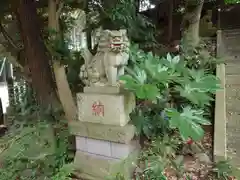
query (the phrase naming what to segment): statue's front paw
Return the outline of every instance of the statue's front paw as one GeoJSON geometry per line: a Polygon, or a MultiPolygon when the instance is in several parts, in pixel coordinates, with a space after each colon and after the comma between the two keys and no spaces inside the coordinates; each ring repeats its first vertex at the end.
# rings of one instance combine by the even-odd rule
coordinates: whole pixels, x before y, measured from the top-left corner
{"type": "Polygon", "coordinates": [[[106,85],[116,87],[121,87],[121,83],[119,82],[115,82],[117,83],[109,83],[106,85]]]}

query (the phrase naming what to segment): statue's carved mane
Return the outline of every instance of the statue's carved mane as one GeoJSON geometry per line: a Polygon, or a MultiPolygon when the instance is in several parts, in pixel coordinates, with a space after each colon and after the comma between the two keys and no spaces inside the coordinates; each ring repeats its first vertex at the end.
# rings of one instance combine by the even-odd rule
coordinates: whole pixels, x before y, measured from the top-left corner
{"type": "Polygon", "coordinates": [[[115,43],[114,42],[113,38],[118,38],[119,40],[119,45],[122,45],[122,49],[124,50],[129,47],[129,42],[127,36],[127,34],[125,30],[113,30],[115,31],[104,30],[99,38],[98,47],[98,51],[102,52],[103,51],[110,51],[111,49],[111,44],[115,43]]]}

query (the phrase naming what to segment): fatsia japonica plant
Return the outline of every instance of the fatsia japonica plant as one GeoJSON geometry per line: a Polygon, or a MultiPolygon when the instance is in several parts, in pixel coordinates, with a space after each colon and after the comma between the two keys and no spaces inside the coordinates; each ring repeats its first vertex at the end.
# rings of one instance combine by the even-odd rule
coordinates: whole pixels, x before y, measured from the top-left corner
{"type": "Polygon", "coordinates": [[[153,136],[157,133],[164,133],[164,131],[170,131],[178,129],[179,134],[184,141],[191,138],[195,141],[199,140],[203,137],[204,133],[201,125],[211,125],[205,115],[204,107],[210,105],[213,99],[212,94],[221,87],[218,79],[214,75],[210,74],[202,69],[199,70],[187,68],[186,61],[180,56],[172,56],[168,53],[166,57],[160,57],[152,54],[151,52],[147,53],[141,50],[134,44],[130,49],[130,61],[129,65],[126,69],[127,73],[119,78],[124,83],[124,88],[135,93],[136,96],[140,102],[132,115],[132,122],[138,127],[139,131],[144,131],[138,133],[143,133],[148,136],[153,136]]]}

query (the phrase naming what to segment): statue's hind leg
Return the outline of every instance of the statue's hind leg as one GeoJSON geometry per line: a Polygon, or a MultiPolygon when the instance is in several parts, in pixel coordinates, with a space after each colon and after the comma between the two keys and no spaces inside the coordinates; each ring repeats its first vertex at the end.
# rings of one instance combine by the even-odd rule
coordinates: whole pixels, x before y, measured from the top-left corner
{"type": "Polygon", "coordinates": [[[117,84],[117,79],[118,81],[117,77],[118,71],[117,67],[112,66],[108,66],[107,68],[106,66],[106,74],[108,82],[109,85],[116,86],[117,84]]]}
{"type": "Polygon", "coordinates": [[[118,73],[117,78],[119,79],[120,76],[124,75],[124,69],[125,71],[124,66],[119,66],[118,69],[118,73]]]}

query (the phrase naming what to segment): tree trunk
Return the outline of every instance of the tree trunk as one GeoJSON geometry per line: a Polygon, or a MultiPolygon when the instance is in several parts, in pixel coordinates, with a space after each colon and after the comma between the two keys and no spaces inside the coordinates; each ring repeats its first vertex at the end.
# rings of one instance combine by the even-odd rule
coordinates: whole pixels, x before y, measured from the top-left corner
{"type": "MultiPolygon", "coordinates": [[[[71,90],[68,83],[66,74],[64,66],[59,63],[55,58],[54,61],[53,66],[57,89],[58,95],[62,105],[67,120],[69,121],[76,120],[77,110],[71,90]]],[[[48,24],[49,28],[57,32],[59,32],[60,29],[59,24],[59,18],[62,6],[64,5],[60,4],[58,0],[49,0],[49,7],[48,16],[49,14],[48,21],[49,19],[48,24]]],[[[59,35],[58,39],[59,37],[60,39],[60,33],[56,33],[59,35]]],[[[54,39],[58,37],[54,37],[53,36],[53,41],[54,39]]]]}
{"type": "Polygon", "coordinates": [[[39,20],[36,9],[34,0],[13,0],[12,3],[16,7],[15,12],[19,25],[20,32],[24,45],[24,49],[27,63],[29,67],[30,73],[32,80],[32,84],[37,96],[37,100],[38,100],[40,104],[45,106],[52,105],[58,102],[58,100],[55,89],[55,83],[54,83],[49,62],[50,59],[45,45],[42,37],[40,27],[39,20]]]}
{"type": "Polygon", "coordinates": [[[204,0],[199,0],[193,1],[189,0],[187,1],[186,2],[186,13],[183,18],[183,24],[184,32],[183,37],[184,45],[190,47],[195,47],[198,45],[199,41],[199,25],[201,14],[202,9],[204,2],[204,0]]]}
{"type": "Polygon", "coordinates": [[[173,25],[173,0],[169,0],[169,9],[168,13],[169,11],[168,16],[168,38],[167,39],[168,43],[170,43],[172,39],[172,35],[173,25]]]}

